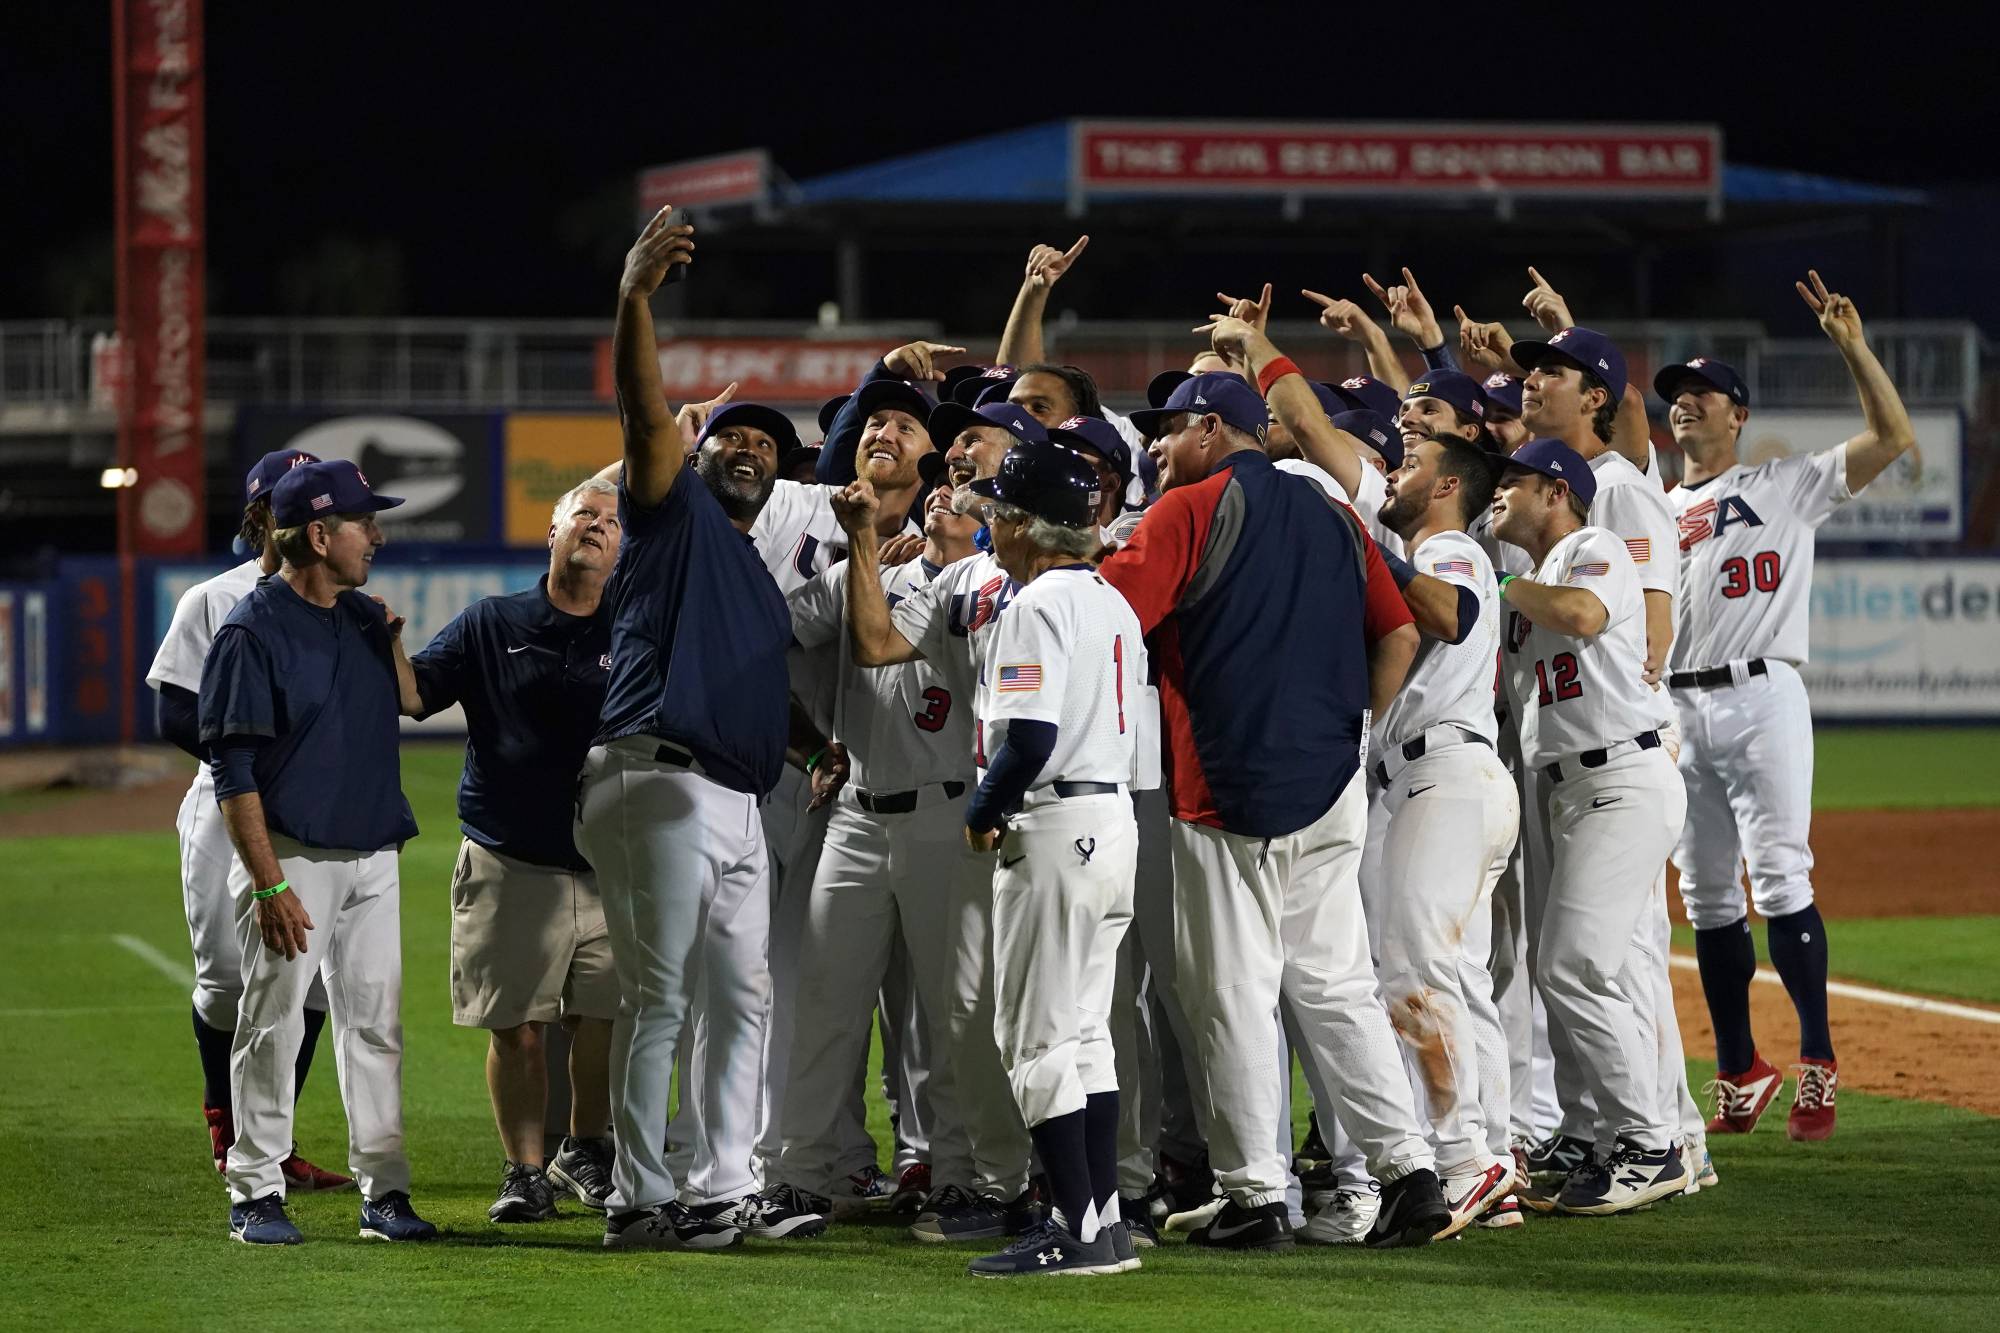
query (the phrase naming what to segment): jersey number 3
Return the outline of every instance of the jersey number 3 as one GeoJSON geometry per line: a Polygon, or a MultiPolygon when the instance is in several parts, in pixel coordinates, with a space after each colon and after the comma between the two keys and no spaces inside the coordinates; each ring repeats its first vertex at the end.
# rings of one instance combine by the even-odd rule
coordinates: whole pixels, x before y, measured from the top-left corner
{"type": "Polygon", "coordinates": [[[1537,661],[1535,670],[1538,689],[1538,704],[1545,707],[1557,701],[1579,698],[1584,691],[1577,679],[1579,663],[1573,654],[1565,652],[1556,655],[1547,662],[1537,661]]]}
{"type": "Polygon", "coordinates": [[[1733,557],[1722,562],[1721,569],[1725,580],[1721,591],[1726,598],[1741,598],[1753,590],[1767,593],[1776,591],[1780,584],[1781,574],[1779,553],[1775,551],[1764,551],[1747,560],[1742,557],[1733,557]]]}
{"type": "Polygon", "coordinates": [[[948,690],[934,686],[926,689],[921,697],[925,700],[928,706],[924,712],[914,715],[913,720],[918,729],[933,733],[940,731],[945,726],[951,707],[952,701],[948,690]]]}

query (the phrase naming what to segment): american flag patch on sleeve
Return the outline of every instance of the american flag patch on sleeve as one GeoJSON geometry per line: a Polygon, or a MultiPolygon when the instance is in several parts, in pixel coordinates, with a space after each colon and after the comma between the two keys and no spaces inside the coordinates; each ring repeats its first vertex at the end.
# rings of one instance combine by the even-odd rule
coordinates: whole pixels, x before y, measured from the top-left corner
{"type": "Polygon", "coordinates": [[[1029,692],[1038,690],[1042,682],[1042,667],[1038,664],[1014,664],[1000,666],[997,688],[999,692],[1029,692]]]}
{"type": "Polygon", "coordinates": [[[1609,564],[1603,561],[1578,564],[1570,570],[1569,579],[1573,580],[1582,577],[1603,576],[1608,574],[1609,564]]]}
{"type": "Polygon", "coordinates": [[[1436,562],[1431,569],[1432,574],[1441,576],[1454,574],[1470,577],[1474,574],[1472,562],[1465,559],[1452,559],[1436,562]]]}
{"type": "Polygon", "coordinates": [[[1650,559],[1650,538],[1638,538],[1636,539],[1626,539],[1624,544],[1635,563],[1648,563],[1650,559]]]}

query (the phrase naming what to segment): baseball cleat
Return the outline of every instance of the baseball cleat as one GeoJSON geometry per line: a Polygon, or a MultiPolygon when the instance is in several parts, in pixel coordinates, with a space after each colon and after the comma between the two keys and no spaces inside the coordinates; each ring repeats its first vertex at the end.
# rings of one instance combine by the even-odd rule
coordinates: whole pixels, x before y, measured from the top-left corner
{"type": "Polygon", "coordinates": [[[1782,1086],[1783,1076],[1778,1069],[1753,1052],[1753,1060],[1749,1069],[1740,1073],[1718,1072],[1717,1077],[1703,1087],[1703,1091],[1714,1098],[1713,1113],[1705,1128],[1707,1134],[1746,1134],[1752,1131],[1782,1086]]]}
{"type": "Polygon", "coordinates": [[[1524,1226],[1525,1212],[1515,1198],[1509,1197],[1499,1201],[1475,1222],[1475,1226],[1481,1229],[1506,1229],[1524,1226]]]}
{"type": "Polygon", "coordinates": [[[1684,1162],[1688,1169],[1688,1183],[1683,1189],[1683,1194],[1691,1195],[1719,1184],[1719,1176],[1715,1169],[1704,1135],[1687,1134],[1681,1137],[1679,1141],[1684,1162]]]}
{"type": "Polygon", "coordinates": [[[552,1186],[565,1190],[586,1207],[601,1213],[606,1212],[611,1191],[612,1152],[608,1139],[565,1137],[557,1155],[548,1165],[546,1173],[552,1186]]]}
{"type": "Polygon", "coordinates": [[[991,1195],[975,1193],[956,1185],[947,1185],[936,1191],[925,1202],[910,1230],[913,1237],[919,1241],[937,1243],[996,1238],[1010,1234],[1008,1223],[1008,1204],[991,1195]]]}
{"type": "Polygon", "coordinates": [[[924,1163],[915,1163],[903,1169],[898,1177],[895,1190],[890,1200],[890,1211],[896,1215],[914,1216],[932,1191],[932,1174],[930,1166],[924,1163]]]}
{"type": "Polygon", "coordinates": [[[878,1166],[872,1163],[862,1169],[850,1174],[831,1198],[835,1217],[846,1216],[869,1210],[889,1200],[896,1191],[896,1182],[878,1166]]]}
{"type": "Polygon", "coordinates": [[[1366,1240],[1368,1246],[1374,1248],[1410,1247],[1428,1244],[1435,1235],[1451,1223],[1452,1214],[1435,1171],[1419,1168],[1383,1186],[1380,1213],[1366,1240]]]}
{"type": "Polygon", "coordinates": [[[671,1226],[660,1228],[649,1228],[648,1224],[660,1216],[664,1209],[657,1208],[607,1212],[606,1227],[602,1243],[604,1248],[643,1248],[670,1249],[678,1247],[671,1226]]]}
{"type": "Polygon", "coordinates": [[[1646,1150],[1621,1138],[1610,1160],[1602,1166],[1572,1172],[1556,1204],[1562,1213],[1587,1216],[1605,1216],[1630,1211],[1682,1192],[1689,1176],[1677,1142],[1659,1150],[1646,1150]]]}
{"type": "Polygon", "coordinates": [[[1826,1140],[1835,1129],[1837,1062],[1802,1058],[1801,1062],[1793,1067],[1796,1080],[1795,1101],[1788,1118],[1787,1131],[1791,1140],[1803,1142],[1826,1140]]]}
{"type": "Polygon", "coordinates": [[[1043,1220],[1000,1252],[973,1260],[967,1269],[970,1275],[987,1278],[1003,1278],[1027,1275],[1072,1276],[1111,1275],[1123,1271],[1107,1227],[1089,1243],[1081,1241],[1051,1220],[1043,1220]]]}
{"type": "Polygon", "coordinates": [[[1138,1248],[1157,1248],[1160,1243],[1159,1233],[1144,1204],[1141,1200],[1121,1196],[1119,1200],[1120,1213],[1132,1244],[1138,1248]]]}
{"type": "MultiPolygon", "coordinates": [[[[676,1201],[663,1206],[607,1214],[604,1248],[621,1248],[667,1250],[717,1250],[740,1243],[742,1233],[734,1213],[728,1218],[703,1219],[676,1201]]],[[[720,1205],[722,1209],[738,1209],[743,1201],[737,1200],[720,1205]]]]}
{"type": "Polygon", "coordinates": [[[1189,1243],[1200,1247],[1239,1250],[1270,1249],[1290,1249],[1296,1241],[1283,1199],[1263,1205],[1246,1206],[1225,1198],[1207,1225],[1190,1232],[1189,1243]]]}
{"type": "Polygon", "coordinates": [[[744,1230],[750,1237],[766,1239],[794,1237],[804,1239],[824,1235],[833,1206],[827,1198],[784,1184],[765,1190],[761,1196],[751,1196],[759,1206],[752,1212],[746,1212],[744,1230]]]}
{"type": "Polygon", "coordinates": [[[496,1200],[487,1211],[490,1220],[496,1223],[528,1223],[554,1220],[557,1214],[554,1190],[542,1167],[508,1161],[505,1166],[501,1185],[496,1200]]]}
{"type": "Polygon", "coordinates": [[[1316,1244],[1364,1244],[1381,1208],[1381,1188],[1371,1179],[1362,1186],[1352,1186],[1337,1191],[1315,1211],[1298,1233],[1299,1241],[1316,1244]]]}
{"type": "Polygon", "coordinates": [[[273,1193],[230,1208],[230,1240],[252,1245],[295,1245],[304,1242],[303,1236],[286,1215],[283,1196],[273,1193]]]}
{"type": "Polygon", "coordinates": [[[434,1240],[438,1234],[436,1226],[416,1215],[408,1193],[401,1191],[391,1191],[378,1199],[364,1200],[360,1212],[360,1238],[393,1242],[416,1242],[434,1240]]]}
{"type": "Polygon", "coordinates": [[[287,1197],[297,1194],[346,1191],[356,1187],[352,1177],[320,1167],[299,1155],[295,1150],[279,1165],[285,1183],[287,1197]]]}
{"type": "Polygon", "coordinates": [[[228,1110],[204,1104],[203,1112],[211,1143],[211,1154],[218,1173],[225,1173],[227,1150],[233,1145],[234,1135],[233,1118],[228,1110]]]}
{"type": "Polygon", "coordinates": [[[1149,1208],[1156,1223],[1171,1230],[1169,1219],[1177,1214],[1195,1212],[1211,1207],[1218,1193],[1214,1183],[1214,1176],[1205,1151],[1190,1164],[1163,1152],[1159,1156],[1155,1187],[1149,1208]]]}
{"type": "Polygon", "coordinates": [[[1127,1223],[1121,1219],[1105,1228],[1104,1234],[1109,1236],[1119,1272],[1138,1270],[1143,1265],[1136,1252],[1137,1244],[1127,1223]]]}
{"type": "Polygon", "coordinates": [[[1527,1151],[1527,1169],[1530,1179],[1540,1184],[1559,1186],[1571,1171],[1595,1159],[1595,1144],[1579,1137],[1558,1133],[1527,1151]]]}
{"type": "Polygon", "coordinates": [[[1441,1186],[1446,1204],[1452,1213],[1450,1219],[1434,1238],[1443,1239],[1456,1234],[1475,1221],[1496,1204],[1508,1196],[1517,1184],[1514,1163],[1510,1158],[1493,1158],[1480,1170],[1443,1176],[1441,1186]]]}

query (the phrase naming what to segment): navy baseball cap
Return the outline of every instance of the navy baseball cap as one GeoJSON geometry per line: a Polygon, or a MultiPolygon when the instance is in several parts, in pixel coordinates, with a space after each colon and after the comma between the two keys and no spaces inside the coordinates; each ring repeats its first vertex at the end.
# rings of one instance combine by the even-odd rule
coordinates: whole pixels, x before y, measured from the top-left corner
{"type": "Polygon", "coordinates": [[[1192,372],[1184,370],[1166,370],[1155,375],[1149,382],[1146,394],[1149,406],[1156,408],[1163,408],[1174,390],[1193,376],[1192,372]]]}
{"type": "Polygon", "coordinates": [[[1009,449],[996,476],[968,483],[973,493],[1023,509],[1034,516],[1071,528],[1093,527],[1102,496],[1100,479],[1094,467],[1080,453],[1045,440],[1019,444],[1009,449]]]}
{"type": "Polygon", "coordinates": [[[708,418],[697,442],[698,448],[722,428],[731,425],[753,427],[763,431],[773,439],[778,457],[782,459],[803,446],[791,420],[785,413],[761,404],[746,402],[732,402],[715,409],[708,418]]]}
{"type": "Polygon", "coordinates": [[[1509,468],[1518,467],[1565,483],[1586,509],[1593,502],[1596,488],[1594,474],[1588,463],[1581,455],[1558,440],[1539,438],[1524,443],[1509,457],[1502,461],[1502,474],[1509,468]]]}
{"type": "Polygon", "coordinates": [[[1482,382],[1481,386],[1486,395],[1492,413],[1512,417],[1519,417],[1522,410],[1522,380],[1504,372],[1495,372],[1482,382]]]}
{"type": "Polygon", "coordinates": [[[377,512],[404,504],[402,497],[376,495],[354,461],[338,459],[304,464],[289,470],[270,490],[273,520],[280,529],[301,526],[312,520],[333,516],[377,512]]]}
{"type": "Polygon", "coordinates": [[[1134,411],[1129,418],[1146,438],[1154,438],[1168,419],[1187,412],[1218,415],[1226,424],[1262,440],[1265,436],[1269,420],[1268,408],[1256,391],[1239,376],[1229,372],[1211,372],[1191,376],[1175,387],[1164,404],[1156,408],[1134,411]]]}
{"type": "Polygon", "coordinates": [[[1402,396],[1402,402],[1427,397],[1442,401],[1484,424],[1489,406],[1485,391],[1473,377],[1457,371],[1440,369],[1430,371],[1412,382],[1402,396]]]}
{"type": "Polygon", "coordinates": [[[1087,416],[1075,416],[1064,420],[1047,433],[1051,441],[1077,451],[1101,458],[1120,478],[1121,485],[1130,481],[1132,474],[1132,459],[1130,447],[1114,425],[1105,419],[1087,416]]]}
{"type": "Polygon", "coordinates": [[[1367,375],[1358,375],[1326,386],[1345,403],[1348,409],[1362,409],[1372,411],[1390,421],[1396,418],[1402,395],[1392,386],[1367,375]]]}
{"type": "Polygon", "coordinates": [[[1005,403],[1009,401],[1011,391],[1019,377],[1010,376],[1002,379],[979,382],[984,386],[979,389],[973,401],[973,406],[980,407],[995,403],[1005,403]]]}
{"type": "Polygon", "coordinates": [[[1608,385],[1614,403],[1621,399],[1628,382],[1626,361],[1623,354],[1611,340],[1596,331],[1580,326],[1574,326],[1556,333],[1546,341],[1519,341],[1512,344],[1510,354],[1517,365],[1530,371],[1551,358],[1559,365],[1572,365],[1595,374],[1608,385]]]}
{"type": "Polygon", "coordinates": [[[939,392],[940,401],[951,401],[970,406],[975,405],[997,382],[1010,386],[1016,377],[1014,367],[1007,365],[984,366],[966,365],[947,371],[939,392]]]}
{"type": "Polygon", "coordinates": [[[295,468],[322,461],[316,456],[306,451],[294,449],[282,449],[267,453],[254,464],[246,475],[246,505],[266,497],[279,480],[295,468]]]}
{"type": "Polygon", "coordinates": [[[869,416],[885,407],[904,411],[915,417],[920,423],[928,421],[931,413],[937,405],[925,391],[912,382],[892,379],[872,380],[861,385],[854,396],[861,420],[864,424],[869,416]]]}
{"type": "Polygon", "coordinates": [[[1747,385],[1738,372],[1728,364],[1712,358],[1698,356],[1685,363],[1664,367],[1654,376],[1655,393],[1670,406],[1687,381],[1697,381],[1709,388],[1723,393],[1738,406],[1749,407],[1749,393],[1747,385]]]}
{"type": "Polygon", "coordinates": [[[927,428],[937,449],[946,451],[961,432],[971,426],[994,425],[1007,430],[1021,441],[1046,442],[1049,437],[1043,426],[1023,409],[1003,400],[974,408],[955,401],[942,402],[928,415],[927,428]]]}
{"type": "Polygon", "coordinates": [[[1334,415],[1331,419],[1335,427],[1365,442],[1382,457],[1388,469],[1393,470],[1400,466],[1404,453],[1400,435],[1389,422],[1376,413],[1365,409],[1356,409],[1334,415]]]}
{"type": "Polygon", "coordinates": [[[830,398],[821,404],[817,414],[818,427],[823,438],[830,433],[832,425],[840,410],[849,402],[851,395],[843,394],[830,398]]]}

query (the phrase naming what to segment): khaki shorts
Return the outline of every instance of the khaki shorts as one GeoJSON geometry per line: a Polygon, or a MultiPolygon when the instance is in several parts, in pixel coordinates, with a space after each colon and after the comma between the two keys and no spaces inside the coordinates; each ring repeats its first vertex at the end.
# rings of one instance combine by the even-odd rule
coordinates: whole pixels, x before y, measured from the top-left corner
{"type": "Polygon", "coordinates": [[[467,839],[463,841],[452,880],[451,989],[455,1025],[494,1030],[576,1016],[613,1020],[618,1011],[619,991],[601,903],[593,875],[539,866],[512,859],[467,839]]]}

